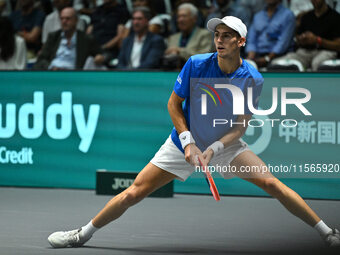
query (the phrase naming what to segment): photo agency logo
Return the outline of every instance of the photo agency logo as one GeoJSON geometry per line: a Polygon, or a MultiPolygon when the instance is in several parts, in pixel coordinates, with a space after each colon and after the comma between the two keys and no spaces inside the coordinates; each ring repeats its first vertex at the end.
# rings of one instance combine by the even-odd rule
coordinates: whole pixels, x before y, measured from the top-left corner
{"type": "MultiPolygon", "coordinates": [[[[199,82],[205,86],[206,86],[212,90],[219,100],[221,107],[223,104],[219,95],[215,89],[227,89],[231,93],[233,101],[232,107],[233,111],[233,115],[253,114],[262,116],[271,114],[275,112],[278,106],[278,88],[274,87],[272,89],[272,106],[268,110],[257,109],[254,107],[253,96],[253,87],[247,87],[247,96],[245,96],[242,90],[238,87],[234,85],[228,84],[214,84],[214,89],[212,86],[199,82]],[[247,100],[247,104],[250,111],[250,113],[245,113],[245,100],[247,100]]],[[[305,116],[310,116],[312,115],[303,104],[309,102],[311,98],[311,94],[309,90],[304,88],[290,87],[282,87],[281,90],[281,116],[287,116],[287,105],[291,104],[296,106],[305,116]],[[306,96],[302,98],[287,98],[288,93],[298,93],[303,94],[306,96]]],[[[212,100],[217,107],[216,100],[212,94],[206,89],[200,88],[203,91],[207,93],[205,94],[201,94],[201,115],[207,115],[207,95],[208,94],[212,100]]],[[[213,126],[226,124],[229,123],[228,119],[214,119],[213,126]]],[[[277,119],[267,119],[273,124],[277,119]]],[[[257,127],[259,126],[253,126],[249,120],[248,125],[250,126],[257,127]]],[[[285,125],[283,119],[280,125],[285,125]]],[[[233,120],[229,120],[231,125],[233,124],[233,120]]]]}
{"type": "Polygon", "coordinates": [[[202,127],[198,132],[197,124],[206,126],[218,133],[225,134],[229,128],[240,126],[247,127],[246,135],[252,136],[258,128],[262,131],[257,141],[255,142],[253,150],[259,153],[265,150],[270,141],[273,127],[278,126],[281,128],[291,128],[297,126],[298,120],[292,118],[288,118],[289,114],[287,110],[293,109],[298,111],[297,115],[306,116],[311,116],[312,114],[307,108],[306,104],[311,100],[311,93],[308,89],[297,87],[271,87],[271,99],[265,98],[270,101],[270,105],[264,109],[258,107],[258,103],[262,100],[260,95],[262,90],[263,78],[259,79],[191,79],[190,104],[190,115],[191,127],[196,130],[196,134],[207,132],[202,127]],[[244,120],[238,123],[237,116],[248,114],[254,115],[249,121],[244,120]],[[273,113],[281,118],[270,118],[273,113]]]}

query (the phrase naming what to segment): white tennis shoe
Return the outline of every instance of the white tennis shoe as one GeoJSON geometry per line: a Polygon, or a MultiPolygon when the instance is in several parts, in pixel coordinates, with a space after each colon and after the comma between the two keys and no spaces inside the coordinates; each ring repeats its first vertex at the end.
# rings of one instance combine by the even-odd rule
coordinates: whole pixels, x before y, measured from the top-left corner
{"type": "Polygon", "coordinates": [[[52,247],[57,248],[75,247],[79,247],[81,246],[89,240],[92,236],[86,238],[80,235],[80,233],[82,229],[80,227],[80,229],[68,231],[60,231],[52,233],[48,238],[48,241],[52,247]]]}
{"type": "Polygon", "coordinates": [[[324,237],[324,240],[327,246],[332,247],[340,247],[340,234],[339,230],[335,229],[332,229],[332,232],[331,232],[324,237]]]}

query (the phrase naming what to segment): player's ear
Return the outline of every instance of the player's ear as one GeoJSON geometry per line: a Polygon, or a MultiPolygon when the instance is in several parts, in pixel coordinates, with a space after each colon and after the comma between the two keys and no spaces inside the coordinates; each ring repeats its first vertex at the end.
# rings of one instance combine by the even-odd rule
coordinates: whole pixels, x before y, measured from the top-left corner
{"type": "Polygon", "coordinates": [[[238,47],[240,48],[245,44],[246,40],[246,38],[244,37],[240,37],[238,41],[238,47]]]}

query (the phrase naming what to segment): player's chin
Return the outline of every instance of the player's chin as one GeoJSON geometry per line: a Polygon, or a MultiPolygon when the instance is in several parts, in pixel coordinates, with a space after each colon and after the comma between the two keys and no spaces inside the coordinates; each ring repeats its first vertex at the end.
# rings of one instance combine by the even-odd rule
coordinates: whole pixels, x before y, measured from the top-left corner
{"type": "Polygon", "coordinates": [[[224,57],[228,55],[226,50],[224,49],[222,50],[217,50],[217,53],[219,57],[224,57]]]}

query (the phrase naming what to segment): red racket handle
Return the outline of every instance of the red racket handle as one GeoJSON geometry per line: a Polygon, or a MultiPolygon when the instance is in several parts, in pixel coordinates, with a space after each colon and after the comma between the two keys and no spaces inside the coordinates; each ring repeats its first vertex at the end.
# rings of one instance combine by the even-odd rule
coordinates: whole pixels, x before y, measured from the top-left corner
{"type": "MultiPolygon", "coordinates": [[[[206,177],[208,183],[212,194],[214,198],[216,201],[220,201],[220,197],[216,186],[211,174],[210,174],[209,170],[205,167],[204,168],[204,173],[206,177]]],[[[198,156],[198,160],[201,166],[203,167],[202,161],[201,161],[199,157],[198,156]]]]}

